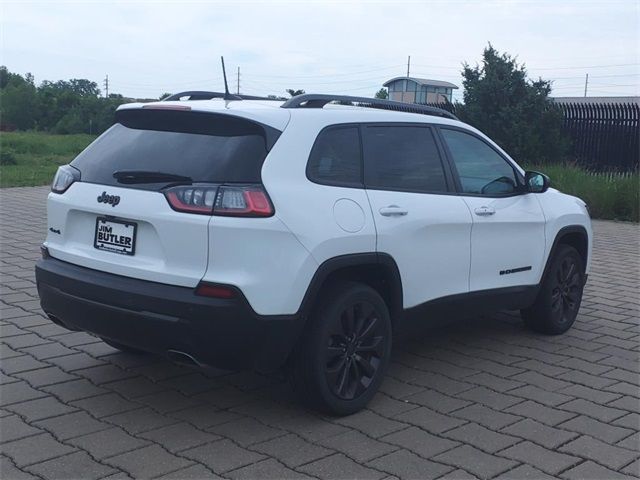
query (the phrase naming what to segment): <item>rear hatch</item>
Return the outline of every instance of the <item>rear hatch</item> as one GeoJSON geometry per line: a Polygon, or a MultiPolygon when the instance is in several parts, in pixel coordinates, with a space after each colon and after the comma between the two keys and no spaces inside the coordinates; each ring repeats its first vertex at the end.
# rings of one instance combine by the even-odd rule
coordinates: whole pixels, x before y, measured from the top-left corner
{"type": "Polygon", "coordinates": [[[101,271],[168,284],[194,287],[203,276],[207,268],[209,223],[213,218],[209,209],[221,185],[259,184],[263,162],[280,131],[248,119],[224,113],[197,112],[185,107],[159,107],[126,109],[116,112],[116,123],[72,161],[71,169],[79,178],[62,193],[50,193],[48,203],[48,232],[46,246],[54,258],[101,271]],[[180,211],[170,205],[171,192],[177,189],[180,195],[179,202],[189,195],[190,208],[180,211]]]}

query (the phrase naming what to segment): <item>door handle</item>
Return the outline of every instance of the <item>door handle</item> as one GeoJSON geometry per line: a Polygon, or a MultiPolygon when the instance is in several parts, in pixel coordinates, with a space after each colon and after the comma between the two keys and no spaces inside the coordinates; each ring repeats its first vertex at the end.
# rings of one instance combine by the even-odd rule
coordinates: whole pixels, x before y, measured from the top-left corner
{"type": "Polygon", "coordinates": [[[495,208],[486,206],[477,207],[474,211],[476,215],[481,216],[490,216],[495,214],[495,208]]]}
{"type": "Polygon", "coordinates": [[[383,216],[388,216],[386,217],[395,216],[404,216],[408,214],[407,210],[396,205],[388,205],[390,206],[380,208],[379,213],[383,216]]]}

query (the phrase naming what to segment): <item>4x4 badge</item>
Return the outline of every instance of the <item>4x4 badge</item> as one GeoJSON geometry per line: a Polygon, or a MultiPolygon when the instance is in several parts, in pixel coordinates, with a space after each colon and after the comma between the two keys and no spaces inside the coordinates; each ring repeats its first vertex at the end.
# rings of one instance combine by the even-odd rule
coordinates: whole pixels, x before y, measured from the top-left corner
{"type": "Polygon", "coordinates": [[[105,190],[99,197],[98,195],[97,199],[98,203],[104,203],[111,204],[113,208],[114,207],[120,202],[120,196],[114,195],[108,195],[105,190]]]}

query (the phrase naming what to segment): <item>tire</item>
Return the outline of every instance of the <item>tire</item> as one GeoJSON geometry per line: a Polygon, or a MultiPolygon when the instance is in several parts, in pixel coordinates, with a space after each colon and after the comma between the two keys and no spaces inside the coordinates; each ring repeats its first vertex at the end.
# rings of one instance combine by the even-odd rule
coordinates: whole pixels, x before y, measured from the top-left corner
{"type": "Polygon", "coordinates": [[[391,320],[387,306],[381,296],[369,286],[355,282],[339,281],[321,294],[292,358],[291,379],[294,389],[303,403],[312,408],[331,414],[341,416],[352,414],[364,408],[378,390],[390,358],[392,339],[391,320]]]}
{"type": "Polygon", "coordinates": [[[557,335],[566,332],[573,324],[577,316],[581,303],[585,281],[585,272],[583,259],[574,247],[561,244],[552,258],[535,301],[531,307],[521,310],[521,315],[526,325],[535,332],[551,335],[557,335]]]}
{"type": "Polygon", "coordinates": [[[104,342],[110,346],[124,353],[139,355],[147,353],[146,352],[114,341],[101,337],[104,342]]]}

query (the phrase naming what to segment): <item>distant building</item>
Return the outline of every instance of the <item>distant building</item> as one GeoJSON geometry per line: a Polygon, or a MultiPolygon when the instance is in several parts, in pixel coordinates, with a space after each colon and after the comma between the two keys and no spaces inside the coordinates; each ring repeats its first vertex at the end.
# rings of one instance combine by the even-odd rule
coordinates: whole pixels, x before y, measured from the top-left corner
{"type": "Polygon", "coordinates": [[[442,81],[411,77],[396,77],[385,82],[383,86],[387,87],[389,92],[389,99],[402,102],[422,104],[431,103],[441,103],[452,102],[452,95],[453,89],[459,89],[456,85],[448,82],[442,81]]]}

